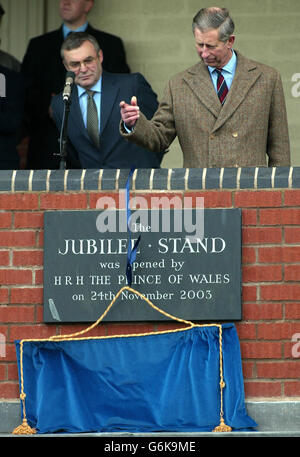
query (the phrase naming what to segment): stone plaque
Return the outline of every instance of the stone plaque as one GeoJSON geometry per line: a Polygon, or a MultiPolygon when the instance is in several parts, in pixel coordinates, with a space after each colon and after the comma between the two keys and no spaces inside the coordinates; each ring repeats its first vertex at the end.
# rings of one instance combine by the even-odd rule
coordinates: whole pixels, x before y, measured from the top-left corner
{"type": "MultiPolygon", "coordinates": [[[[114,210],[108,211],[50,211],[45,213],[44,278],[44,321],[48,323],[55,322],[95,322],[111,302],[120,289],[127,285],[126,271],[128,242],[131,246],[140,235],[140,240],[136,258],[132,265],[132,288],[144,295],[156,306],[177,317],[194,321],[241,320],[241,209],[202,209],[203,233],[194,238],[186,229],[187,224],[196,226],[198,214],[196,210],[187,209],[164,212],[166,210],[142,210],[137,218],[131,222],[131,236],[127,229],[126,210],[114,210]],[[104,232],[104,225],[109,228],[104,232]]],[[[105,321],[158,321],[168,319],[155,310],[133,292],[124,290],[107,315],[105,321]]]]}

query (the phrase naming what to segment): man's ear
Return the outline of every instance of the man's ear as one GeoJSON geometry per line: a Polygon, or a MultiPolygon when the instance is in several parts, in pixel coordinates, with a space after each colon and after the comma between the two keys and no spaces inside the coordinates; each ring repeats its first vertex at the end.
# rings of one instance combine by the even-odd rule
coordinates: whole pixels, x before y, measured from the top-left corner
{"type": "Polygon", "coordinates": [[[101,65],[103,61],[103,52],[100,48],[98,55],[101,65]]]}
{"type": "Polygon", "coordinates": [[[85,13],[88,14],[93,7],[94,5],[94,0],[86,0],[85,13]]]}
{"type": "Polygon", "coordinates": [[[235,41],[235,35],[231,35],[228,40],[227,43],[229,48],[232,48],[235,41]]]}

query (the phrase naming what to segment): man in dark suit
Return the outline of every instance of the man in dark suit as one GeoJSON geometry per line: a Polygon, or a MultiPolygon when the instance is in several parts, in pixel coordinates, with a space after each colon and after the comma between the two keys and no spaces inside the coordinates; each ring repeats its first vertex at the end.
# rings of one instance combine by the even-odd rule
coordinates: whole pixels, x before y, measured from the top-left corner
{"type": "Polygon", "coordinates": [[[24,87],[22,75],[19,73],[2,66],[0,66],[0,169],[3,170],[19,169],[19,158],[17,150],[17,144],[19,131],[23,115],[24,103],[24,87]]]}
{"type": "Polygon", "coordinates": [[[27,133],[30,139],[29,143],[27,169],[55,169],[59,167],[59,158],[55,155],[59,152],[56,127],[51,116],[50,104],[52,96],[62,91],[65,80],[65,69],[60,56],[60,49],[66,35],[72,31],[85,31],[94,36],[101,45],[105,57],[103,63],[103,67],[106,71],[118,73],[130,73],[127,63],[123,43],[119,37],[94,29],[87,21],[87,16],[94,4],[94,0],[60,0],[60,13],[63,23],[59,29],[34,38],[30,41],[22,63],[22,71],[25,76],[27,89],[26,102],[26,117],[27,133]]]}
{"type": "MultiPolygon", "coordinates": [[[[61,50],[63,61],[67,70],[75,73],[75,85],[72,90],[67,132],[69,141],[68,145],[67,168],[156,168],[160,166],[162,154],[154,153],[127,142],[119,133],[119,99],[129,100],[135,92],[140,94],[145,115],[151,118],[158,106],[157,97],[143,76],[139,73],[129,74],[114,74],[103,71],[102,64],[105,57],[96,40],[89,33],[71,33],[66,39],[61,50]]],[[[62,94],[53,97],[51,105],[53,116],[60,131],[64,116],[64,103],[62,94]]]]}

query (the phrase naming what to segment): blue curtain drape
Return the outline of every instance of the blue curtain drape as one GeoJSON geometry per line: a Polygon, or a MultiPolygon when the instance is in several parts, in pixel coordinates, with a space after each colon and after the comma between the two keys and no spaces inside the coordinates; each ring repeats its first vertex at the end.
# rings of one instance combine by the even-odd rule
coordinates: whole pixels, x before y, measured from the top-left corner
{"type": "MultiPolygon", "coordinates": [[[[27,422],[40,433],[69,432],[149,432],[160,431],[183,432],[212,431],[220,422],[220,351],[219,330],[217,326],[196,326],[191,328],[170,333],[151,334],[142,336],[112,337],[101,339],[86,338],[63,341],[22,341],[22,378],[20,382],[26,395],[25,401],[27,422]]],[[[222,363],[224,383],[223,398],[224,422],[235,430],[253,429],[257,425],[246,413],[240,349],[237,333],[234,324],[222,324],[222,363]]],[[[15,341],[20,378],[20,341],[15,341]]]]}

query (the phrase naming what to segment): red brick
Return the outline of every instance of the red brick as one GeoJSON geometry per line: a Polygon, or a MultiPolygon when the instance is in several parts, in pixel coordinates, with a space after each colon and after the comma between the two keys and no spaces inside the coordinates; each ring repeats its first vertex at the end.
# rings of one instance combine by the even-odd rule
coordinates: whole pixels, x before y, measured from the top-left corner
{"type": "Polygon", "coordinates": [[[292,335],[291,334],[290,341],[284,343],[284,358],[287,359],[299,359],[300,357],[300,333],[296,333],[292,335]]]}
{"type": "Polygon", "coordinates": [[[37,270],[37,268],[34,272],[34,280],[33,284],[36,285],[42,285],[44,282],[44,271],[43,269],[37,270]]]}
{"type": "Polygon", "coordinates": [[[10,285],[25,284],[32,284],[32,274],[31,270],[9,269],[0,269],[0,284],[10,285]]]}
{"type": "Polygon", "coordinates": [[[251,341],[249,342],[241,341],[241,353],[243,359],[281,359],[282,355],[282,346],[281,342],[263,342],[251,341]]]}
{"type": "Polygon", "coordinates": [[[285,238],[285,242],[291,244],[293,244],[300,243],[300,228],[292,227],[286,227],[284,230],[285,238]]]}
{"type": "Polygon", "coordinates": [[[38,194],[30,193],[10,193],[6,194],[1,192],[0,197],[0,209],[13,210],[33,210],[38,209],[39,201],[38,194]]]}
{"type": "MultiPolygon", "coordinates": [[[[0,290],[0,304],[7,304],[9,299],[9,290],[10,289],[1,287],[0,290]]],[[[1,323],[1,318],[0,321],[1,323]]]]}
{"type": "Polygon", "coordinates": [[[259,320],[278,319],[282,319],[283,316],[282,311],[282,304],[277,303],[267,304],[262,304],[251,303],[243,305],[243,320],[259,320]]]}
{"type": "Polygon", "coordinates": [[[264,191],[260,190],[254,191],[244,190],[246,191],[240,191],[236,192],[235,197],[235,207],[243,207],[245,208],[250,207],[260,208],[258,207],[281,207],[282,203],[282,196],[280,191],[264,191]]]}
{"type": "Polygon", "coordinates": [[[255,373],[255,362],[253,361],[243,361],[242,363],[242,367],[243,377],[246,379],[250,379],[254,377],[255,373]]]}
{"type": "Polygon", "coordinates": [[[263,225],[299,225],[300,221],[300,209],[282,209],[276,208],[278,209],[264,209],[260,210],[260,224],[263,225]]]}
{"type": "MultiPolygon", "coordinates": [[[[103,209],[110,207],[118,209],[126,209],[126,196],[124,191],[119,192],[115,192],[109,193],[106,192],[92,193],[89,194],[89,207],[92,209],[98,208],[103,209]]],[[[132,193],[130,193],[130,198],[132,198],[132,193]]]]}
{"type": "MultiPolygon", "coordinates": [[[[57,334],[62,335],[69,335],[86,330],[87,329],[89,325],[79,324],[65,324],[63,325],[58,327],[58,329],[57,334]]],[[[86,333],[83,333],[81,336],[83,337],[106,336],[107,332],[106,331],[106,324],[101,324],[90,330],[86,333]]]]}
{"type": "Polygon", "coordinates": [[[43,288],[39,287],[41,288],[12,288],[11,290],[11,294],[10,303],[15,304],[39,304],[43,303],[43,288]]]}
{"type": "Polygon", "coordinates": [[[5,357],[3,360],[2,358],[0,359],[6,362],[14,362],[16,361],[16,357],[15,344],[13,343],[8,343],[6,346],[6,352],[5,357]]]}
{"type": "Polygon", "coordinates": [[[6,380],[7,378],[7,372],[6,365],[2,364],[0,364],[0,381],[6,380]]]}
{"type": "Polygon", "coordinates": [[[254,397],[280,397],[281,395],[281,382],[275,381],[276,382],[254,381],[246,381],[244,384],[245,393],[245,397],[247,398],[254,397]]]}
{"type": "Polygon", "coordinates": [[[258,248],[258,261],[261,263],[287,263],[300,262],[300,247],[294,246],[296,247],[281,247],[264,247],[258,248]]]}
{"type": "Polygon", "coordinates": [[[15,215],[14,220],[14,224],[15,228],[43,228],[43,222],[44,214],[41,212],[16,212],[15,215]]]}
{"type": "MultiPolygon", "coordinates": [[[[260,378],[292,379],[300,378],[300,359],[294,359],[293,361],[277,362],[257,362],[257,377],[260,378]]],[[[274,343],[270,343],[271,345],[276,344],[274,343]]]]}
{"type": "Polygon", "coordinates": [[[244,209],[242,212],[242,222],[243,226],[252,225],[257,225],[257,210],[255,209],[244,209]]]}
{"type": "Polygon", "coordinates": [[[9,251],[0,251],[0,265],[3,266],[8,266],[10,261],[9,251]]]}
{"type": "Polygon", "coordinates": [[[0,398],[9,399],[14,399],[19,397],[19,384],[16,382],[1,382],[0,385],[0,398]]]}
{"type": "Polygon", "coordinates": [[[51,194],[45,193],[47,194],[41,194],[40,209],[47,209],[45,210],[54,209],[52,210],[59,209],[87,209],[87,193],[73,193],[67,194],[59,193],[51,194]]]}
{"type": "Polygon", "coordinates": [[[42,230],[37,233],[37,247],[39,248],[43,248],[44,246],[44,231],[42,230]]]}
{"type": "Polygon", "coordinates": [[[300,262],[300,247],[296,246],[292,246],[294,247],[286,247],[282,249],[282,261],[287,263],[291,262],[300,262]]]}
{"type": "Polygon", "coordinates": [[[282,322],[280,323],[257,323],[257,338],[267,340],[280,340],[291,339],[293,334],[300,332],[300,323],[282,322]]]}
{"type": "Polygon", "coordinates": [[[300,206],[300,190],[294,189],[292,190],[285,190],[284,195],[284,205],[287,206],[300,206]]]}
{"type": "Polygon", "coordinates": [[[281,266],[262,266],[256,265],[254,266],[244,266],[242,271],[243,275],[243,282],[257,282],[278,281],[282,281],[282,270],[281,266]]]}
{"type": "Polygon", "coordinates": [[[39,339],[48,338],[56,334],[56,330],[55,326],[50,326],[52,325],[47,326],[42,324],[37,324],[35,325],[11,325],[10,330],[10,341],[12,342],[17,339],[17,340],[22,339],[39,339]]]}
{"type": "Polygon", "coordinates": [[[1,231],[0,242],[0,246],[7,247],[31,247],[35,246],[36,240],[36,235],[35,231],[3,231],[2,233],[1,231]]]}
{"type": "Polygon", "coordinates": [[[251,263],[255,263],[256,259],[256,249],[252,247],[243,247],[242,250],[242,263],[245,264],[251,263]]]}
{"type": "Polygon", "coordinates": [[[8,305],[10,306],[0,306],[0,321],[4,323],[22,322],[34,322],[34,306],[14,306],[8,305]]]}
{"type": "Polygon", "coordinates": [[[8,367],[7,377],[8,381],[18,381],[19,377],[18,374],[18,370],[17,363],[9,363],[7,369],[8,367]]]}
{"type": "MultiPolygon", "coordinates": [[[[185,192],[184,197],[192,197],[194,202],[192,207],[195,207],[197,197],[204,197],[204,208],[215,208],[232,207],[232,193],[229,191],[219,191],[190,192],[185,192]]],[[[188,207],[188,201],[185,200],[185,207],[188,207]]]]}
{"type": "MultiPolygon", "coordinates": [[[[150,324],[111,324],[107,325],[107,335],[120,335],[124,334],[126,335],[130,334],[145,333],[153,332],[154,331],[154,327],[152,323],[148,323],[150,324]]],[[[181,325],[182,328],[185,325],[181,325]]]]}
{"type": "Polygon", "coordinates": [[[300,302],[298,303],[286,303],[285,306],[285,318],[288,319],[300,319],[300,302]]]}
{"type": "Polygon", "coordinates": [[[13,254],[13,265],[16,266],[39,266],[43,265],[43,252],[42,250],[36,251],[38,250],[27,250],[25,251],[14,251],[13,254]]]}
{"type": "Polygon", "coordinates": [[[297,381],[285,381],[284,384],[284,395],[289,396],[287,397],[300,396],[300,382],[299,380],[297,381]]]}
{"type": "Polygon", "coordinates": [[[295,300],[299,299],[300,295],[300,285],[296,284],[275,284],[271,285],[260,285],[261,296],[261,300],[267,301],[270,300],[282,301],[283,300],[295,300]]]}
{"type": "Polygon", "coordinates": [[[7,228],[11,228],[12,224],[12,213],[8,212],[1,212],[0,215],[0,228],[2,229],[7,228]]]}
{"type": "Polygon", "coordinates": [[[243,286],[242,289],[242,296],[243,302],[252,301],[256,301],[257,297],[257,287],[255,286],[243,286]]]}
{"type": "Polygon", "coordinates": [[[285,281],[300,281],[300,265],[285,265],[284,270],[284,277],[285,281]]]}
{"type": "Polygon", "coordinates": [[[242,322],[240,322],[236,324],[236,329],[240,340],[241,339],[255,339],[256,337],[256,325],[252,323],[251,324],[242,322]]]}
{"type": "Polygon", "coordinates": [[[278,227],[267,228],[253,227],[247,227],[242,230],[243,244],[268,244],[281,243],[282,239],[282,229],[278,227]]]}

